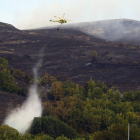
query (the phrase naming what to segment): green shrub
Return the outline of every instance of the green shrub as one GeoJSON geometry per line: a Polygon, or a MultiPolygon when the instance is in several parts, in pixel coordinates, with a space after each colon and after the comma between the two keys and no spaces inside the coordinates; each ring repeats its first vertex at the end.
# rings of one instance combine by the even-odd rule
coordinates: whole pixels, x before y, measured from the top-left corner
{"type": "Polygon", "coordinates": [[[130,92],[125,92],[123,95],[122,101],[133,101],[134,99],[134,95],[132,91],[128,91],[130,92]]]}
{"type": "Polygon", "coordinates": [[[41,136],[37,136],[32,140],[54,140],[54,138],[49,136],[50,135],[43,135],[41,136]]]}
{"type": "Polygon", "coordinates": [[[52,76],[47,73],[45,73],[45,76],[41,79],[40,84],[42,86],[46,84],[48,84],[50,87],[52,83],[58,80],[57,79],[55,76],[52,76]]]}
{"type": "Polygon", "coordinates": [[[0,73],[0,89],[8,92],[17,93],[18,89],[18,88],[14,83],[15,78],[10,74],[10,70],[8,70],[4,68],[4,70],[3,68],[1,72],[0,73]]]}
{"type": "Polygon", "coordinates": [[[66,137],[64,136],[60,136],[55,139],[57,140],[70,140],[66,137]]]}
{"type": "MultiPolygon", "coordinates": [[[[109,130],[104,130],[99,132],[95,132],[95,133],[91,135],[90,140],[123,140],[127,139],[128,135],[128,130],[127,125],[119,125],[121,124],[115,125],[116,124],[112,125],[112,126],[107,129],[109,130]]],[[[130,128],[130,140],[139,140],[140,138],[139,134],[139,130],[137,129],[130,128]]]]}
{"type": "Polygon", "coordinates": [[[25,96],[26,97],[28,93],[28,87],[25,83],[22,88],[18,90],[17,94],[20,95],[25,96]]]}
{"type": "Polygon", "coordinates": [[[10,127],[7,125],[4,125],[0,126],[0,140],[18,140],[19,134],[19,132],[15,129],[11,127],[10,127]]]}
{"type": "Polygon", "coordinates": [[[37,134],[42,132],[49,135],[50,136],[54,138],[58,138],[56,137],[63,135],[69,138],[71,138],[71,139],[76,137],[77,135],[76,131],[74,130],[69,126],[63,122],[58,119],[52,117],[44,116],[46,117],[36,118],[38,117],[34,118],[34,120],[29,132],[32,134],[37,134]]]}
{"type": "Polygon", "coordinates": [[[7,65],[10,63],[8,61],[1,57],[0,58],[0,64],[8,66],[7,65]]]}
{"type": "Polygon", "coordinates": [[[98,57],[97,51],[95,51],[97,50],[93,51],[92,56],[93,61],[95,61],[98,57]]]}
{"type": "Polygon", "coordinates": [[[91,93],[91,97],[92,99],[97,98],[101,98],[103,94],[103,90],[101,88],[97,87],[95,87],[95,88],[91,93]]]}

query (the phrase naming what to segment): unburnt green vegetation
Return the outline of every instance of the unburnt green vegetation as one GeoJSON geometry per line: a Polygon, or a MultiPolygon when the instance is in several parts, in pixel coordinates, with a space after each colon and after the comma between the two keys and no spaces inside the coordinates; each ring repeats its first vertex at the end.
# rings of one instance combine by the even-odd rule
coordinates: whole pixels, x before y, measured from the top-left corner
{"type": "Polygon", "coordinates": [[[106,85],[103,82],[99,81],[96,84],[91,78],[85,87],[80,86],[77,84],[69,82],[56,82],[52,83],[52,85],[48,94],[48,97],[56,103],[48,102],[44,102],[44,109],[43,116],[48,116],[49,115],[59,119],[67,124],[73,128],[77,130],[77,132],[87,139],[91,138],[92,139],[116,139],[122,139],[127,136],[127,126],[130,122],[131,130],[131,139],[140,139],[140,126],[139,128],[140,122],[139,116],[140,112],[140,91],[136,91],[135,93],[131,92],[132,91],[125,92],[122,98],[120,98],[120,92],[112,87],[108,89],[106,85]],[[112,137],[116,132],[116,136],[112,137]],[[107,138],[104,137],[106,133],[107,138]]]}
{"type": "MultiPolygon", "coordinates": [[[[33,124],[28,132],[24,135],[22,135],[16,130],[7,126],[2,125],[0,128],[0,139],[4,140],[8,139],[29,140],[76,140],[121,140],[127,139],[128,131],[128,122],[130,125],[130,140],[139,140],[140,138],[140,91],[133,92],[131,91],[125,92],[121,97],[119,90],[114,90],[114,87],[108,88],[103,82],[99,81],[97,83],[91,78],[84,87],[72,82],[67,81],[63,82],[57,80],[57,78],[48,74],[44,74],[46,75],[38,80],[39,84],[42,88],[40,95],[43,99],[43,116],[39,118],[34,118],[33,124]],[[49,88],[49,90],[45,90],[46,84],[49,88]],[[44,98],[44,94],[46,95],[44,98]]],[[[17,94],[21,92],[14,82],[15,78],[13,74],[8,68],[8,63],[4,64],[0,61],[1,62],[0,81],[0,88],[5,91],[12,92],[17,94]]],[[[21,76],[25,77],[21,74],[18,79],[22,79],[21,76]]],[[[26,94],[18,94],[24,96],[26,94]]],[[[27,93],[27,91],[24,92],[27,93]]]]}
{"type": "Polygon", "coordinates": [[[31,76],[26,74],[26,73],[21,70],[15,69],[10,66],[9,67],[9,62],[3,58],[0,57],[0,90],[5,91],[12,93],[14,93],[20,95],[26,96],[27,94],[27,89],[28,91],[27,85],[30,81],[31,80],[31,76]],[[18,83],[17,81],[16,83],[16,79],[22,82],[22,85],[19,86],[18,83]]]}

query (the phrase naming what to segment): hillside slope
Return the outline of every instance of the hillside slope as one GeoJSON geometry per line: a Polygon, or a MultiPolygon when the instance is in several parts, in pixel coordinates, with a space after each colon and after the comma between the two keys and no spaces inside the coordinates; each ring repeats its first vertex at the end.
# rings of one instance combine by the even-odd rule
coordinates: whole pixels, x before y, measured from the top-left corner
{"type": "Polygon", "coordinates": [[[70,28],[62,28],[58,31],[54,28],[47,28],[49,29],[27,30],[19,30],[0,32],[0,36],[4,36],[0,43],[0,55],[9,61],[10,65],[18,69],[22,69],[28,74],[32,74],[32,69],[35,64],[38,60],[39,56],[39,51],[42,47],[46,46],[43,56],[43,63],[39,72],[39,76],[43,76],[46,72],[47,73],[58,76],[60,80],[70,80],[84,85],[91,77],[96,81],[100,80],[104,82],[109,86],[113,85],[117,88],[119,88],[122,92],[130,90],[135,90],[139,89],[140,81],[140,76],[139,71],[140,65],[140,61],[139,57],[140,53],[140,48],[137,46],[110,42],[106,40],[100,39],[92,35],[84,33],[76,29],[70,28]],[[97,51],[98,57],[95,62],[92,56],[93,51],[97,51]]]}
{"type": "MultiPolygon", "coordinates": [[[[73,28],[81,31],[88,34],[96,36],[103,39],[117,42],[121,43],[137,45],[140,45],[139,36],[140,38],[140,21],[128,19],[115,19],[111,20],[105,20],[89,22],[76,23],[72,24],[64,25],[63,27],[61,26],[57,26],[64,29],[73,28]]],[[[47,28],[49,27],[44,27],[47,28]]]]}
{"type": "Polygon", "coordinates": [[[18,31],[18,29],[13,26],[13,25],[1,22],[0,23],[0,32],[3,31],[18,31]]]}
{"type": "Polygon", "coordinates": [[[1,124],[6,116],[11,110],[12,109],[13,109],[19,105],[23,104],[22,103],[25,99],[25,97],[20,96],[6,92],[2,91],[0,91],[0,124],[1,124]]]}

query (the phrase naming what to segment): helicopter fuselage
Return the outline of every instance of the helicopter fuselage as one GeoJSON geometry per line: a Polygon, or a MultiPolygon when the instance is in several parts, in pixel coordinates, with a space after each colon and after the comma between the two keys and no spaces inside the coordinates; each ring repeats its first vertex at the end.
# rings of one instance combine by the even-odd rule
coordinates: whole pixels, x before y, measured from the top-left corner
{"type": "Polygon", "coordinates": [[[57,17],[55,16],[53,17],[60,19],[58,20],[49,20],[52,22],[59,22],[60,24],[65,23],[67,23],[67,21],[71,21],[72,20],[68,20],[64,19],[64,17],[65,13],[64,13],[62,18],[57,17]]]}
{"type": "Polygon", "coordinates": [[[60,24],[65,23],[67,23],[67,20],[63,19],[59,19],[61,20],[49,20],[52,22],[59,22],[60,24]]]}

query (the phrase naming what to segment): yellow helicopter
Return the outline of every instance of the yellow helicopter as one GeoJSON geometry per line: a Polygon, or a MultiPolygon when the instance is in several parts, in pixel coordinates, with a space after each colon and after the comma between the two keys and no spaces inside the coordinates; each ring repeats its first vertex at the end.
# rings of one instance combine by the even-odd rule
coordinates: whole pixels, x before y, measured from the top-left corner
{"type": "Polygon", "coordinates": [[[67,21],[71,21],[72,20],[68,20],[64,19],[64,17],[65,13],[64,13],[62,18],[60,18],[55,16],[53,17],[60,19],[58,20],[50,20],[50,22],[59,22],[60,24],[65,23],[67,23],[67,21]]]}

